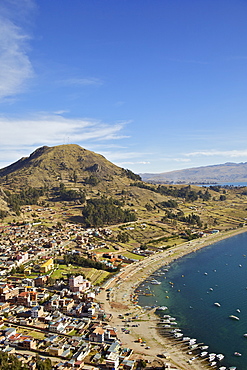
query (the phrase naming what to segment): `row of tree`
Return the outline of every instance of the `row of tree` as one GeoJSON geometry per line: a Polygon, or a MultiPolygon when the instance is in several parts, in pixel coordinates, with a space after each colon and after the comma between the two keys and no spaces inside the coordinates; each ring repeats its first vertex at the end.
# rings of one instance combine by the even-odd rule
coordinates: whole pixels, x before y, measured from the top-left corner
{"type": "Polygon", "coordinates": [[[197,225],[198,227],[202,227],[202,222],[199,215],[192,213],[186,216],[184,214],[182,211],[180,211],[176,213],[167,210],[166,213],[166,214],[162,219],[163,222],[167,220],[168,219],[173,219],[186,223],[190,225],[197,225]]]}
{"type": "Polygon", "coordinates": [[[11,209],[18,215],[20,214],[20,207],[24,205],[30,205],[37,204],[40,197],[40,196],[44,195],[44,188],[36,189],[38,188],[28,187],[29,188],[22,189],[20,192],[16,193],[12,193],[8,191],[5,191],[7,198],[6,200],[11,209]]]}
{"type": "Polygon", "coordinates": [[[68,265],[69,264],[76,265],[82,267],[88,267],[93,268],[99,270],[105,270],[109,272],[116,272],[116,269],[113,269],[106,266],[105,264],[98,261],[95,261],[91,259],[82,257],[80,255],[76,254],[67,254],[65,255],[64,256],[64,263],[68,265]]]}
{"type": "Polygon", "coordinates": [[[157,187],[153,185],[149,185],[143,182],[136,182],[131,186],[136,186],[142,188],[164,195],[169,196],[176,198],[182,198],[186,200],[186,201],[190,201],[192,202],[197,200],[200,198],[205,201],[208,201],[211,197],[211,195],[207,188],[204,192],[202,190],[196,191],[192,189],[190,185],[181,187],[168,186],[160,185],[157,187]]]}
{"type": "Polygon", "coordinates": [[[135,214],[129,210],[123,210],[118,200],[114,200],[113,198],[100,197],[102,198],[97,198],[88,200],[86,206],[84,207],[82,212],[84,219],[85,224],[90,227],[92,226],[97,227],[102,227],[105,225],[110,225],[120,223],[124,223],[134,221],[137,219],[135,214]]]}
{"type": "Polygon", "coordinates": [[[65,183],[60,183],[59,190],[59,196],[61,200],[69,201],[78,200],[81,202],[79,203],[84,203],[86,198],[84,191],[81,189],[77,190],[71,189],[67,189],[64,184],[65,183]]]}
{"type": "MultiPolygon", "coordinates": [[[[0,370],[28,370],[29,368],[28,364],[22,364],[22,360],[21,362],[15,355],[6,353],[7,352],[0,351],[0,370]]],[[[50,359],[48,358],[44,360],[43,360],[38,356],[36,356],[35,361],[37,370],[52,370],[52,363],[50,359]]]]}

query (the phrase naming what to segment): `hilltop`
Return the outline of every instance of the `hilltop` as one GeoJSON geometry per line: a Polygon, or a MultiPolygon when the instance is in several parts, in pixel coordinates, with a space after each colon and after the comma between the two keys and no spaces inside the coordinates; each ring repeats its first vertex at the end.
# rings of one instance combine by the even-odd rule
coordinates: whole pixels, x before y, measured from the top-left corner
{"type": "Polygon", "coordinates": [[[114,182],[127,178],[126,173],[123,169],[113,164],[101,155],[85,149],[75,144],[69,144],[67,145],[61,145],[53,147],[43,146],[34,151],[29,157],[25,157],[10,165],[0,170],[0,182],[6,186],[25,187],[25,186],[40,187],[46,186],[51,187],[56,186],[62,181],[64,184],[71,183],[83,184],[90,176],[97,178],[98,182],[102,181],[106,182],[110,180],[114,182]]]}
{"type": "Polygon", "coordinates": [[[170,182],[179,183],[216,183],[239,182],[247,182],[247,162],[243,163],[228,163],[216,165],[198,167],[155,174],[150,173],[146,173],[140,174],[143,180],[155,183],[166,183],[170,182]]]}

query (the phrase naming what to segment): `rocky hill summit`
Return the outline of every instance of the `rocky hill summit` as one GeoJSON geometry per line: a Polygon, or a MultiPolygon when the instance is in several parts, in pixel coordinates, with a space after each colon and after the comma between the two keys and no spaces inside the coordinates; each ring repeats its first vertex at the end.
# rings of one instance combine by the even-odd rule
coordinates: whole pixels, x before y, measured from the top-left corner
{"type": "Polygon", "coordinates": [[[129,179],[131,171],[126,170],[113,164],[101,155],[85,149],[75,144],[70,144],[66,145],[61,145],[52,147],[44,146],[37,149],[28,157],[22,158],[16,162],[0,170],[0,184],[7,186],[24,187],[28,186],[37,187],[42,187],[46,186],[51,187],[58,186],[59,183],[70,184],[74,183],[83,185],[92,182],[100,183],[112,181],[114,182],[119,181],[124,182],[127,178],[129,179]]]}

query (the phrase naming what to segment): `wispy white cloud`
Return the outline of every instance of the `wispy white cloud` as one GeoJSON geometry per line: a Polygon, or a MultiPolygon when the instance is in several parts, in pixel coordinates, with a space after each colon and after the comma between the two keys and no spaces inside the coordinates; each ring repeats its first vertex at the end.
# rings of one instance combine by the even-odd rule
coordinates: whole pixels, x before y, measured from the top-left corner
{"type": "MultiPolygon", "coordinates": [[[[150,153],[137,152],[123,151],[117,151],[111,152],[107,151],[103,152],[101,150],[101,154],[102,154],[109,159],[113,161],[118,161],[118,163],[120,163],[119,160],[120,161],[133,158],[142,158],[150,155],[150,153]]],[[[122,163],[124,163],[125,162],[120,162],[122,163]]]]}
{"type": "Polygon", "coordinates": [[[70,143],[76,143],[87,148],[92,147],[93,143],[106,142],[113,140],[118,140],[126,137],[121,132],[127,122],[118,122],[113,124],[105,123],[101,121],[90,119],[78,119],[66,118],[60,115],[45,114],[43,113],[32,117],[15,119],[0,117],[0,156],[1,160],[0,167],[5,166],[8,157],[8,165],[22,156],[28,155],[39,146],[47,145],[51,146],[70,143]]]}
{"type": "MultiPolygon", "coordinates": [[[[0,73],[0,99],[11,97],[23,91],[26,81],[33,76],[33,69],[27,53],[28,51],[28,45],[30,37],[25,31],[12,20],[14,18],[9,10],[7,5],[12,5],[13,10],[15,1],[10,1],[7,3],[6,1],[1,6],[2,13],[0,17],[0,66],[1,64],[0,73]]],[[[23,1],[22,4],[28,10],[30,7],[30,1],[23,1]]]]}
{"type": "Polygon", "coordinates": [[[169,162],[189,162],[192,161],[188,158],[181,158],[173,157],[175,158],[171,157],[167,157],[165,158],[161,158],[162,161],[169,162]]]}
{"type": "Polygon", "coordinates": [[[113,124],[108,124],[101,121],[89,119],[79,119],[66,118],[60,115],[42,114],[38,116],[21,119],[0,118],[0,132],[1,130],[0,143],[1,146],[18,145],[21,141],[23,145],[38,144],[62,144],[64,139],[65,138],[69,137],[71,142],[82,142],[88,140],[92,140],[96,141],[103,140],[114,140],[126,137],[119,132],[123,129],[125,122],[120,122],[113,124]]]}
{"type": "Polygon", "coordinates": [[[116,107],[120,107],[124,105],[126,103],[123,101],[118,101],[114,104],[116,107]]]}
{"type": "Polygon", "coordinates": [[[67,85],[73,85],[86,86],[95,85],[93,86],[98,86],[103,84],[103,81],[98,78],[92,77],[88,77],[86,78],[71,78],[60,81],[59,82],[60,84],[67,85]]]}
{"type": "Polygon", "coordinates": [[[57,115],[61,115],[65,113],[69,113],[69,110],[60,110],[52,112],[57,115]]]}
{"type": "Polygon", "coordinates": [[[119,164],[124,165],[134,165],[139,164],[146,165],[151,163],[147,161],[139,161],[135,162],[127,161],[126,162],[122,162],[118,164],[121,165],[119,164]]]}
{"type": "Polygon", "coordinates": [[[213,150],[207,150],[203,151],[199,151],[187,153],[184,155],[188,157],[203,156],[224,156],[232,158],[243,157],[247,157],[247,150],[231,150],[227,151],[213,150]]]}

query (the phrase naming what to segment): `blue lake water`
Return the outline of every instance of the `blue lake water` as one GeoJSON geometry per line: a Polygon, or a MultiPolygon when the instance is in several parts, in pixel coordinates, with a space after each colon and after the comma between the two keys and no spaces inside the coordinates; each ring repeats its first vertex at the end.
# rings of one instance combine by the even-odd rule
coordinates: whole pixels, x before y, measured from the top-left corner
{"type": "Polygon", "coordinates": [[[155,276],[155,279],[161,281],[161,285],[153,285],[146,281],[144,286],[148,286],[154,295],[150,296],[139,296],[139,304],[143,306],[150,306],[154,305],[167,306],[169,309],[160,314],[170,314],[176,317],[177,325],[186,336],[197,338],[197,342],[202,342],[209,346],[209,352],[222,353],[226,356],[221,365],[230,366],[236,366],[238,370],[247,370],[247,338],[243,336],[247,331],[247,233],[243,233],[199,250],[173,262],[165,275],[155,276]],[[239,316],[239,321],[230,319],[229,315],[239,316]],[[242,357],[235,357],[234,352],[242,353],[242,357]],[[220,307],[214,306],[215,301],[220,303],[220,307]]]}
{"type": "Polygon", "coordinates": [[[247,186],[247,182],[217,182],[219,183],[209,184],[197,184],[200,186],[207,186],[205,187],[211,186],[215,186],[219,185],[224,187],[225,186],[241,187],[245,187],[247,186]]]}

